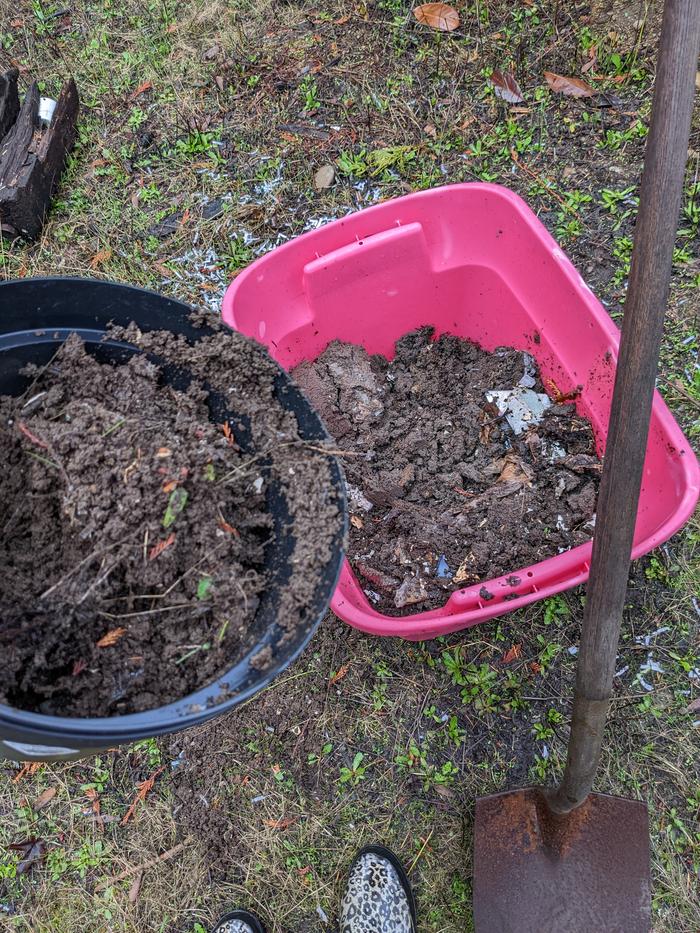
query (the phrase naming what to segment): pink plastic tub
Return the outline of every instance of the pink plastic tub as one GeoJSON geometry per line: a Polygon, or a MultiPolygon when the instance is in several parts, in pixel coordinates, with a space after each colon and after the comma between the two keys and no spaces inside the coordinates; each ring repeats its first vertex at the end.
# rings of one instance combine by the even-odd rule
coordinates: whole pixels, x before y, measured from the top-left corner
{"type": "MultiPolygon", "coordinates": [[[[302,361],[316,358],[333,339],[351,342],[391,358],[396,339],[422,325],[470,339],[488,350],[505,345],[525,350],[536,358],[547,386],[550,379],[563,394],[581,387],[577,407],[593,424],[600,454],[604,449],[619,341],[619,330],[548,232],[519,196],[500,186],[478,183],[441,187],[380,204],[308,233],[270,252],[245,269],[228,288],[223,304],[223,319],[231,326],[265,344],[283,367],[290,369],[302,361]]],[[[413,640],[427,639],[468,627],[582,583],[588,578],[591,542],[528,567],[512,569],[509,574],[453,592],[443,607],[399,618],[386,616],[373,609],[346,560],[331,605],[335,614],[354,627],[376,635],[394,635],[413,640]],[[483,584],[495,596],[486,603],[479,595],[483,584]]],[[[633,554],[637,558],[669,538],[690,517],[700,490],[700,467],[686,439],[657,392],[654,403],[633,554]]]]}

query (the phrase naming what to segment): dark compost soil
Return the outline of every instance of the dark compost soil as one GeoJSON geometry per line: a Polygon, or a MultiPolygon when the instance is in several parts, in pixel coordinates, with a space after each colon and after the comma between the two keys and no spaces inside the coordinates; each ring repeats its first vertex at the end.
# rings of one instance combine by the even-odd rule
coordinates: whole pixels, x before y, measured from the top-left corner
{"type": "MultiPolygon", "coordinates": [[[[392,362],[354,345],[333,342],[316,361],[300,364],[293,373],[343,450],[351,516],[349,558],[371,601],[384,613],[397,614],[442,606],[450,591],[513,572],[590,539],[601,464],[596,456],[592,429],[570,403],[549,404],[540,420],[535,416],[515,430],[490,391],[545,392],[535,362],[523,352],[503,348],[489,354],[470,342],[447,334],[434,341],[431,328],[423,328],[399,339],[392,362]]],[[[484,601],[493,597],[484,586],[484,601]]]]}
{"type": "MultiPolygon", "coordinates": [[[[291,577],[282,597],[279,622],[291,632],[301,623],[342,518],[331,491],[328,457],[300,443],[297,421],[272,395],[277,368],[259,347],[226,329],[191,344],[169,332],[141,334],[134,325],[119,334],[168,362],[182,366],[194,377],[186,391],[178,391],[161,380],[158,367],[141,354],[118,366],[97,362],[73,335],[20,399],[0,397],[0,433],[4,462],[0,485],[0,651],[4,660],[0,700],[21,708],[72,716],[124,714],[148,709],[179,699],[223,674],[255,642],[253,621],[266,580],[264,550],[273,526],[265,498],[270,475],[283,486],[296,540],[291,577]],[[229,424],[212,423],[203,380],[237,413],[249,418],[254,454],[241,451],[229,424]]],[[[252,661],[264,668],[271,659],[262,653],[252,661]]]]}

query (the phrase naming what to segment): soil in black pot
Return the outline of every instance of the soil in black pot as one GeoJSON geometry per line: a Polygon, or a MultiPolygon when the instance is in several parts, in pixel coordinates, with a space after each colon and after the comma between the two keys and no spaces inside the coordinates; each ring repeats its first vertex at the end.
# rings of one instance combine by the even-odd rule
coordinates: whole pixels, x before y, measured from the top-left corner
{"type": "MultiPolygon", "coordinates": [[[[300,440],[297,419],[274,398],[273,385],[278,370],[262,349],[227,329],[192,344],[168,332],[141,334],[134,325],[119,334],[168,362],[178,364],[194,377],[185,392],[165,384],[156,366],[141,354],[118,366],[97,362],[73,335],[20,398],[0,397],[0,438],[4,459],[0,485],[0,644],[3,672],[0,700],[15,707],[68,716],[100,716],[139,712],[182,698],[227,670],[256,641],[251,626],[267,581],[263,553],[273,531],[265,495],[271,474],[283,486],[296,540],[291,577],[281,599],[279,622],[291,632],[301,623],[343,517],[332,495],[328,457],[300,440]],[[254,451],[242,452],[230,423],[212,423],[204,382],[227,398],[230,409],[249,418],[254,451]]],[[[268,648],[253,659],[263,669],[271,662],[268,648]]]]}
{"type": "MultiPolygon", "coordinates": [[[[343,450],[351,516],[349,558],[370,600],[384,613],[398,615],[442,606],[452,590],[514,572],[590,539],[601,466],[596,454],[592,427],[578,415],[571,399],[554,403],[546,393],[534,360],[524,352],[503,348],[489,354],[467,340],[445,335],[434,341],[432,329],[423,328],[399,339],[392,362],[354,345],[333,342],[316,361],[301,364],[292,372],[343,450]]],[[[493,596],[485,586],[481,595],[486,602],[493,596]]]]}

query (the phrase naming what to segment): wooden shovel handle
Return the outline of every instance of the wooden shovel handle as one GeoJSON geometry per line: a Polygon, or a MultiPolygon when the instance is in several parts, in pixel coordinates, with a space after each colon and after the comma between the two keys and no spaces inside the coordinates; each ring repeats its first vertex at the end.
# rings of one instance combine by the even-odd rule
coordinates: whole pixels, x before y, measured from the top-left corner
{"type": "Polygon", "coordinates": [[[580,645],[572,723],[566,767],[562,783],[551,799],[552,808],[565,813],[581,804],[590,792],[599,760],[616,659],[658,361],[686,163],[700,32],[700,0],[666,0],[658,57],[650,131],[647,142],[621,340],[599,496],[591,565],[580,645]]]}

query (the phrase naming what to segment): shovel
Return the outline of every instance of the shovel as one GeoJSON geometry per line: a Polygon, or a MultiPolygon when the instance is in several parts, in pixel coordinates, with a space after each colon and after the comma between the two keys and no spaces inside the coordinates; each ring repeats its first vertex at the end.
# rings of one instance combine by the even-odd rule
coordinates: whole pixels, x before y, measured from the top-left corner
{"type": "Polygon", "coordinates": [[[650,131],[646,151],[625,312],[599,496],[591,566],[582,630],[569,744],[564,776],[558,789],[526,788],[477,799],[475,816],[473,909],[476,933],[649,933],[651,922],[648,810],[644,802],[592,792],[610,699],[642,474],[688,144],[700,30],[700,0],[667,0],[664,10],[650,131]]]}

